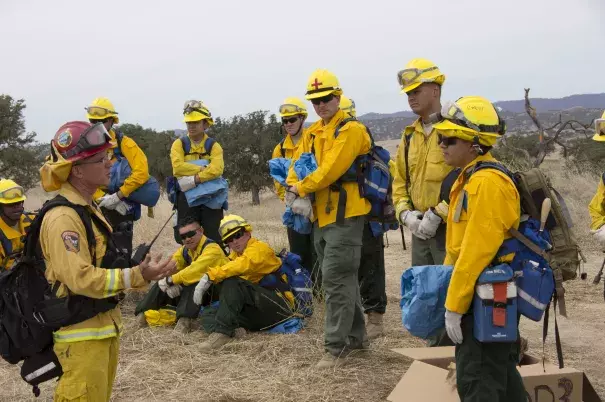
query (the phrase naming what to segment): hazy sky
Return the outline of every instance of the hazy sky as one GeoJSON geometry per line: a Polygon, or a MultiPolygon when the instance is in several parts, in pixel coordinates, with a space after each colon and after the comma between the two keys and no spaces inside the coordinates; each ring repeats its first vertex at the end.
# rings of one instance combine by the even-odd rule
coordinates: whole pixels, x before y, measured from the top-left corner
{"type": "Polygon", "coordinates": [[[108,96],[114,103],[122,122],[137,123],[160,130],[182,128],[182,103],[189,98],[203,99],[215,116],[229,116],[261,109],[275,111],[286,96],[303,96],[309,75],[317,68],[328,68],[338,76],[345,94],[355,99],[359,113],[409,110],[405,95],[400,95],[395,75],[411,58],[424,57],[433,60],[447,76],[443,95],[446,100],[476,93],[494,100],[521,99],[524,87],[531,87],[533,97],[557,97],[580,93],[605,92],[605,0],[432,0],[414,1],[392,0],[358,1],[305,0],[288,2],[271,0],[221,1],[112,0],[94,1],[0,0],[0,92],[26,100],[27,129],[38,132],[40,140],[48,141],[63,122],[85,118],[84,107],[98,96],[108,96]]]}

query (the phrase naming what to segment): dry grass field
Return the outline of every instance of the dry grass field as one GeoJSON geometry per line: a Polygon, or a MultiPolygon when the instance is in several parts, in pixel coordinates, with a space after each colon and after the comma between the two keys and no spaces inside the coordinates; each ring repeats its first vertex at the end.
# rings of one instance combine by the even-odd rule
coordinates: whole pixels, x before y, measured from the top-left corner
{"type": "MultiPolygon", "coordinates": [[[[316,372],[314,365],[322,355],[322,332],[323,310],[319,305],[303,331],[294,335],[249,334],[225,346],[222,350],[209,355],[200,353],[198,346],[208,335],[200,332],[180,336],[168,328],[137,329],[133,315],[134,303],[140,296],[136,291],[129,294],[122,309],[125,319],[125,331],[121,339],[120,363],[112,397],[112,401],[201,401],[234,402],[295,401],[384,401],[409,366],[411,361],[389,350],[396,347],[422,347],[424,342],[408,334],[402,327],[399,304],[399,284],[401,273],[410,266],[410,253],[403,251],[399,232],[389,232],[386,253],[388,307],[385,319],[386,335],[372,343],[370,351],[352,357],[346,366],[327,372],[316,372]]],[[[589,237],[587,205],[596,187],[597,177],[567,174],[558,160],[547,160],[543,166],[567,201],[574,220],[576,233],[588,259],[584,268],[588,274],[588,281],[577,280],[566,284],[569,319],[559,318],[566,364],[586,371],[599,393],[605,397],[605,307],[602,284],[598,287],[592,286],[592,279],[600,266],[603,255],[589,237]]],[[[282,204],[272,193],[262,195],[261,205],[253,207],[248,194],[233,194],[230,198],[230,211],[244,216],[252,222],[255,236],[268,242],[277,250],[287,246],[287,239],[281,222],[282,204]]],[[[30,390],[19,376],[19,368],[0,361],[0,401],[34,400],[30,390]]],[[[150,241],[170,213],[170,205],[164,199],[155,210],[155,220],[144,216],[136,225],[136,242],[150,241]]],[[[542,325],[524,320],[521,325],[521,333],[529,339],[530,353],[540,356],[542,352],[542,325]]],[[[171,227],[167,227],[153,250],[170,254],[174,250],[171,227]]],[[[546,348],[547,359],[555,363],[554,333],[551,328],[546,348]]],[[[38,207],[44,197],[35,189],[29,194],[28,207],[38,207]]],[[[52,400],[53,383],[42,386],[42,396],[37,400],[52,400]]],[[[410,235],[408,231],[406,239],[409,247],[410,235]]],[[[397,142],[387,145],[393,149],[397,142]]]]}

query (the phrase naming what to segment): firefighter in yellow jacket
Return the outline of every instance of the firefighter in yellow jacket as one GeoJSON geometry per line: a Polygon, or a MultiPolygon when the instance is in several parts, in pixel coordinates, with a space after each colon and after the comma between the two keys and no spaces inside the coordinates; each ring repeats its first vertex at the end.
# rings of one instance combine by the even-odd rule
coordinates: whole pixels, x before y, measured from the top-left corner
{"type": "Polygon", "coordinates": [[[127,250],[130,255],[133,249],[133,233],[134,221],[140,218],[141,206],[126,198],[146,183],[150,177],[147,159],[145,154],[132,138],[124,135],[113,125],[119,124],[118,114],[110,100],[104,97],[100,97],[93,100],[91,104],[86,108],[86,116],[91,124],[102,123],[111,137],[111,146],[109,154],[112,164],[116,162],[117,157],[124,157],[128,162],[131,168],[131,174],[124,181],[117,192],[109,194],[106,185],[99,188],[95,194],[95,199],[99,204],[104,215],[109,222],[113,229],[115,241],[118,246],[127,250]]]}
{"type": "Polygon", "coordinates": [[[419,118],[411,125],[405,128],[395,159],[397,167],[393,184],[393,198],[397,216],[402,224],[406,226],[412,234],[412,266],[442,264],[445,254],[445,228],[444,221],[447,215],[447,205],[440,203],[439,196],[442,181],[453,168],[446,165],[438,145],[438,135],[433,117],[441,110],[441,87],[445,81],[445,76],[433,62],[425,59],[413,59],[397,75],[402,94],[406,93],[410,108],[419,118]]]}
{"type": "Polygon", "coordinates": [[[24,189],[12,180],[6,179],[0,179],[0,271],[10,269],[17,257],[22,253],[24,244],[24,238],[29,227],[34,217],[34,214],[24,213],[24,202],[26,199],[24,189]]]}
{"type": "Polygon", "coordinates": [[[197,322],[200,308],[193,300],[193,294],[196,286],[204,274],[212,267],[217,267],[225,264],[229,261],[218,244],[206,237],[200,223],[190,216],[187,220],[182,221],[178,229],[183,245],[171,256],[176,262],[177,272],[153,285],[135,309],[135,314],[139,316],[141,326],[148,325],[144,312],[148,310],[157,310],[168,305],[176,305],[176,316],[177,322],[175,330],[184,334],[190,332],[197,322]]]}
{"type": "MultiPolygon", "coordinates": [[[[185,102],[183,111],[184,121],[187,126],[187,136],[178,139],[173,142],[170,153],[173,174],[178,180],[180,190],[177,195],[176,206],[178,219],[177,224],[188,217],[189,215],[202,224],[206,236],[223,246],[218,230],[220,222],[224,215],[222,208],[216,209],[210,208],[204,205],[189,207],[184,191],[195,188],[198,184],[221,177],[224,171],[223,148],[214,140],[205,131],[215,123],[208,108],[202,101],[190,100],[185,102]],[[208,160],[207,166],[203,167],[194,163],[199,160],[208,160]]],[[[181,243],[177,228],[175,226],[175,241],[181,243]]]]}
{"type": "Polygon", "coordinates": [[[339,180],[351,166],[357,157],[369,153],[371,142],[365,127],[360,122],[350,121],[340,127],[341,123],[348,116],[339,108],[340,98],[343,93],[336,76],[327,70],[315,70],[308,81],[306,98],[311,101],[320,119],[308,128],[309,133],[295,159],[303,152],[313,152],[317,161],[318,168],[302,180],[298,180],[291,167],[287,181],[291,186],[286,196],[287,202],[294,202],[292,198],[314,194],[313,213],[317,219],[313,227],[313,239],[322,276],[322,284],[326,298],[326,310],[324,344],[325,354],[316,367],[322,369],[338,366],[351,350],[364,348],[367,342],[363,310],[361,305],[358,278],[365,215],[370,212],[370,203],[361,196],[357,182],[339,180]],[[339,135],[335,138],[335,132],[340,126],[339,135]]]}
{"type": "MultiPolygon", "coordinates": [[[[386,279],[384,255],[383,227],[382,223],[366,221],[363,232],[361,258],[358,274],[361,300],[364,311],[366,315],[366,326],[367,336],[369,340],[375,339],[383,334],[383,316],[386,311],[387,302],[386,289],[386,279]]],[[[343,95],[340,101],[340,109],[352,117],[357,117],[355,101],[343,95]]],[[[389,169],[392,173],[394,164],[389,160],[389,169]]]]}
{"type": "Polygon", "coordinates": [[[447,223],[446,256],[444,264],[455,266],[447,292],[445,322],[448,337],[456,344],[456,370],[458,394],[462,402],[492,401],[497,402],[521,402],[527,400],[521,377],[516,368],[518,352],[516,343],[489,343],[477,341],[472,334],[474,325],[472,303],[476,282],[482,271],[492,263],[504,240],[510,237],[509,230],[518,227],[520,219],[520,197],[514,183],[507,175],[496,169],[483,169],[472,172],[476,165],[483,161],[496,162],[490,152],[491,148],[505,131],[505,126],[494,107],[487,99],[476,96],[467,96],[444,105],[441,114],[443,120],[433,126],[439,133],[439,142],[446,164],[463,170],[451,188],[447,223]]]}
{"type": "Polygon", "coordinates": [[[262,287],[258,283],[266,276],[272,274],[280,268],[281,260],[269,245],[253,237],[251,225],[243,218],[237,215],[227,215],[221,222],[219,231],[223,241],[231,251],[228,263],[210,268],[197,285],[194,294],[194,302],[201,305],[204,295],[211,287],[218,287],[218,308],[205,307],[201,317],[201,325],[211,335],[201,346],[202,350],[208,352],[219,348],[231,341],[237,328],[253,331],[257,331],[268,328],[292,316],[294,307],[294,298],[286,279],[282,277],[277,279],[284,286],[273,289],[262,287]]]}
{"type": "Polygon", "coordinates": [[[58,296],[80,297],[81,310],[71,324],[54,331],[54,350],[64,371],[55,390],[55,401],[82,400],[109,401],[118,363],[119,337],[123,327],[117,296],[122,290],[144,286],[149,280],[158,280],[174,272],[175,262],[169,259],[163,261],[149,256],[138,266],[130,268],[120,265],[120,252],[110,240],[111,227],[92,198],[96,188],[108,185],[111,164],[107,152],[111,145],[111,138],[102,123],[93,124],[86,122],[68,122],[59,129],[51,142],[52,151],[51,157],[41,168],[42,187],[47,191],[59,191],[54,201],[62,200],[70,205],[52,207],[43,217],[39,241],[46,265],[45,275],[58,296]],[[90,233],[78,210],[90,218],[90,233]],[[94,246],[88,239],[94,239],[94,246]]]}
{"type": "MultiPolygon", "coordinates": [[[[605,247],[605,181],[604,183],[605,173],[604,173],[601,178],[596,192],[589,205],[589,212],[591,216],[591,222],[590,229],[594,237],[604,249],[605,247]]],[[[605,111],[600,119],[595,119],[595,135],[593,136],[593,140],[599,142],[605,142],[605,111]]]]}
{"type": "MultiPolygon", "coordinates": [[[[303,143],[303,137],[309,134],[304,128],[304,124],[308,114],[305,103],[301,99],[294,97],[290,97],[285,99],[279,109],[279,113],[282,121],[282,125],[285,136],[283,140],[274,147],[272,158],[286,158],[292,160],[303,143]]],[[[314,269],[316,257],[311,234],[302,234],[297,232],[292,228],[287,228],[287,232],[290,251],[300,256],[302,266],[308,270],[311,274],[314,285],[314,289],[319,289],[321,282],[321,277],[318,269],[314,269]]],[[[275,189],[278,196],[282,201],[285,201],[285,196],[286,188],[274,180],[275,189]]]]}

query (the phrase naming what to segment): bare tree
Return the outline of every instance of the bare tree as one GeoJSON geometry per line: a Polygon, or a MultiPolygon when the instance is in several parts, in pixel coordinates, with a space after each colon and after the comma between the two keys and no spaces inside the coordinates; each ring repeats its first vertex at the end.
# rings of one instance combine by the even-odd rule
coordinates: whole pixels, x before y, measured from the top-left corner
{"type": "MultiPolygon", "coordinates": [[[[536,110],[531,104],[529,97],[530,88],[525,88],[525,110],[532,120],[538,130],[539,138],[538,153],[531,163],[532,167],[539,167],[544,160],[546,156],[549,145],[554,143],[562,147],[563,151],[563,156],[567,157],[569,151],[567,145],[559,137],[566,129],[588,136],[588,131],[593,124],[594,120],[587,124],[584,124],[574,119],[568,120],[562,123],[562,115],[559,113],[559,121],[550,127],[544,129],[538,118],[536,110]]],[[[525,151],[524,155],[529,158],[529,154],[525,151]]]]}

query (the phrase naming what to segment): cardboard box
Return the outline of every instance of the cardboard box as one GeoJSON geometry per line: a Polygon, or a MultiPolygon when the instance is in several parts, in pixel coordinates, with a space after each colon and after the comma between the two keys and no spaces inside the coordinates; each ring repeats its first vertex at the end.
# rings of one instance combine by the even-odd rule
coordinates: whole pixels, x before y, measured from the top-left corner
{"type": "MultiPolygon", "coordinates": [[[[455,386],[455,378],[451,381],[447,380],[449,364],[454,362],[454,347],[437,347],[435,348],[412,348],[392,349],[397,353],[401,354],[414,360],[407,371],[386,400],[392,402],[460,402],[455,386]]],[[[601,402],[584,373],[572,368],[561,369],[551,364],[542,365],[541,359],[527,355],[519,368],[528,396],[528,402],[548,402],[557,401],[580,402],[601,402]]]]}

